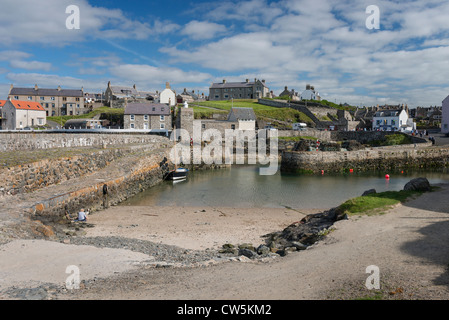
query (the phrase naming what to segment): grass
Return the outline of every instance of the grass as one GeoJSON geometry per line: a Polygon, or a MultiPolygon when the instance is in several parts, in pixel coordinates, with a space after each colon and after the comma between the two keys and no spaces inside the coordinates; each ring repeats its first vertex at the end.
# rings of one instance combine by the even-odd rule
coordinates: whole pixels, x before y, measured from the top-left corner
{"type": "Polygon", "coordinates": [[[354,215],[362,215],[360,214],[369,215],[380,214],[398,204],[403,203],[412,197],[414,197],[422,194],[424,192],[412,191],[406,191],[403,190],[399,191],[390,191],[379,193],[371,194],[366,196],[362,196],[355,198],[349,200],[340,205],[337,209],[340,213],[345,214],[349,216],[354,215]]]}
{"type": "Polygon", "coordinates": [[[301,122],[311,125],[314,123],[308,116],[301,112],[290,108],[278,108],[264,105],[257,103],[257,100],[253,100],[241,99],[243,100],[223,101],[211,101],[197,102],[198,106],[194,107],[195,117],[196,118],[211,116],[213,113],[228,112],[230,111],[232,107],[241,108],[252,108],[254,111],[258,119],[265,120],[269,122],[273,119],[278,121],[294,123],[301,122]]]}
{"type": "Polygon", "coordinates": [[[398,134],[387,135],[384,140],[376,140],[368,142],[368,144],[374,147],[385,146],[391,146],[398,145],[411,144],[412,142],[411,138],[408,136],[404,134],[396,133],[398,134]]]}
{"type": "Polygon", "coordinates": [[[55,122],[62,126],[64,125],[66,121],[73,119],[90,119],[94,117],[99,114],[103,114],[120,115],[124,114],[124,108],[114,108],[106,107],[107,106],[103,107],[97,108],[90,112],[86,114],[77,115],[55,116],[51,116],[47,117],[47,120],[55,122]]]}

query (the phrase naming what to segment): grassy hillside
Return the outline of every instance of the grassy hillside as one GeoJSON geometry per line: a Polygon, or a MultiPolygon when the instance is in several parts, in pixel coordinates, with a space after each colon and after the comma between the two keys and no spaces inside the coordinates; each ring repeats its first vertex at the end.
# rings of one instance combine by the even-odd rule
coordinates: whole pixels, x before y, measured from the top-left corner
{"type": "Polygon", "coordinates": [[[303,113],[293,109],[287,108],[278,108],[264,105],[257,103],[257,100],[236,100],[232,101],[209,101],[199,102],[198,107],[194,107],[195,115],[197,119],[197,114],[208,113],[212,114],[213,113],[229,112],[232,107],[248,108],[252,108],[259,119],[269,121],[273,119],[279,121],[296,123],[297,122],[303,122],[309,124],[313,124],[313,121],[303,113]],[[206,108],[200,108],[202,107],[208,107],[206,108]]]}
{"type": "Polygon", "coordinates": [[[122,108],[101,107],[96,109],[87,114],[67,116],[51,116],[47,117],[47,120],[55,122],[61,125],[62,126],[64,125],[66,121],[73,119],[90,119],[100,114],[121,115],[125,114],[124,113],[124,109],[122,108]]]}

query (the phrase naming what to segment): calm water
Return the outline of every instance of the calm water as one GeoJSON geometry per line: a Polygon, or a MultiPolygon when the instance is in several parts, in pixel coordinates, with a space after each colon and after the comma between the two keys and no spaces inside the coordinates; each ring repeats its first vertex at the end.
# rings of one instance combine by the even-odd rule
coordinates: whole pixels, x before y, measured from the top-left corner
{"type": "Polygon", "coordinates": [[[164,182],[126,201],[121,205],[148,206],[167,206],[171,205],[186,206],[244,207],[250,208],[265,207],[286,207],[310,209],[315,208],[327,208],[337,206],[348,199],[359,196],[366,190],[374,188],[377,192],[402,190],[405,184],[413,178],[420,177],[426,177],[431,184],[440,183],[449,183],[449,170],[418,172],[390,173],[390,180],[385,180],[385,173],[325,175],[299,175],[278,173],[272,176],[260,176],[257,166],[240,165],[234,165],[229,169],[190,172],[187,180],[180,183],[164,182]]]}

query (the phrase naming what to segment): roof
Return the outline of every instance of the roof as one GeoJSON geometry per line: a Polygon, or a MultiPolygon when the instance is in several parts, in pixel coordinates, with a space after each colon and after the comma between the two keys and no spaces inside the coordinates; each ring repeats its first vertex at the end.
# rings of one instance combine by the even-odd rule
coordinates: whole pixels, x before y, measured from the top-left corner
{"type": "Polygon", "coordinates": [[[0,100],[0,107],[3,107],[6,102],[6,100],[0,100]]]}
{"type": "Polygon", "coordinates": [[[124,114],[127,115],[133,114],[138,115],[170,115],[171,109],[170,111],[170,107],[166,104],[152,103],[130,103],[125,107],[125,111],[124,114]]]}
{"type": "Polygon", "coordinates": [[[114,95],[138,95],[138,94],[137,90],[133,87],[115,86],[110,86],[111,90],[114,95]]]}
{"type": "MultiPolygon", "coordinates": [[[[228,82],[216,83],[212,83],[211,89],[230,88],[236,88],[249,87],[253,87],[255,84],[255,82],[252,82],[247,81],[243,82],[228,82]]],[[[259,82],[265,87],[267,87],[265,83],[261,81],[259,82]]]]}
{"type": "Polygon", "coordinates": [[[381,110],[376,112],[375,117],[394,117],[399,116],[399,114],[404,110],[381,110]]]}
{"type": "Polygon", "coordinates": [[[41,104],[37,102],[27,101],[14,100],[10,100],[11,104],[17,109],[22,110],[28,110],[45,111],[45,110],[41,105],[41,104]]]}
{"type": "Polygon", "coordinates": [[[229,114],[228,120],[251,120],[255,120],[257,119],[253,109],[251,108],[231,108],[231,110],[229,114]]]}
{"type": "Polygon", "coordinates": [[[52,89],[38,88],[37,90],[34,88],[19,88],[13,87],[10,92],[9,95],[16,95],[39,96],[60,96],[79,97],[84,97],[83,90],[79,89],[52,89]]]}

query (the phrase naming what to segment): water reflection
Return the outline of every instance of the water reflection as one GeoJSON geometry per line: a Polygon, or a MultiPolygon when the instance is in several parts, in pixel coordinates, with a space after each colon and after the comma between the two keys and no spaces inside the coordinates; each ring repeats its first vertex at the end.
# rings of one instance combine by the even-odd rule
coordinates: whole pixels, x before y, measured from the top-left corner
{"type": "Polygon", "coordinates": [[[349,199],[360,195],[368,189],[376,189],[377,192],[401,190],[407,182],[416,177],[426,177],[431,184],[442,183],[449,183],[449,170],[442,170],[419,172],[389,173],[390,179],[385,179],[385,173],[366,173],[360,174],[354,173],[342,174],[306,175],[284,174],[278,173],[272,176],[260,176],[258,166],[240,165],[233,165],[232,168],[209,171],[199,171],[191,172],[187,180],[176,184],[169,182],[164,182],[126,201],[121,205],[148,206],[196,206],[261,208],[266,207],[278,208],[283,207],[301,208],[305,209],[334,207],[349,199]]]}

